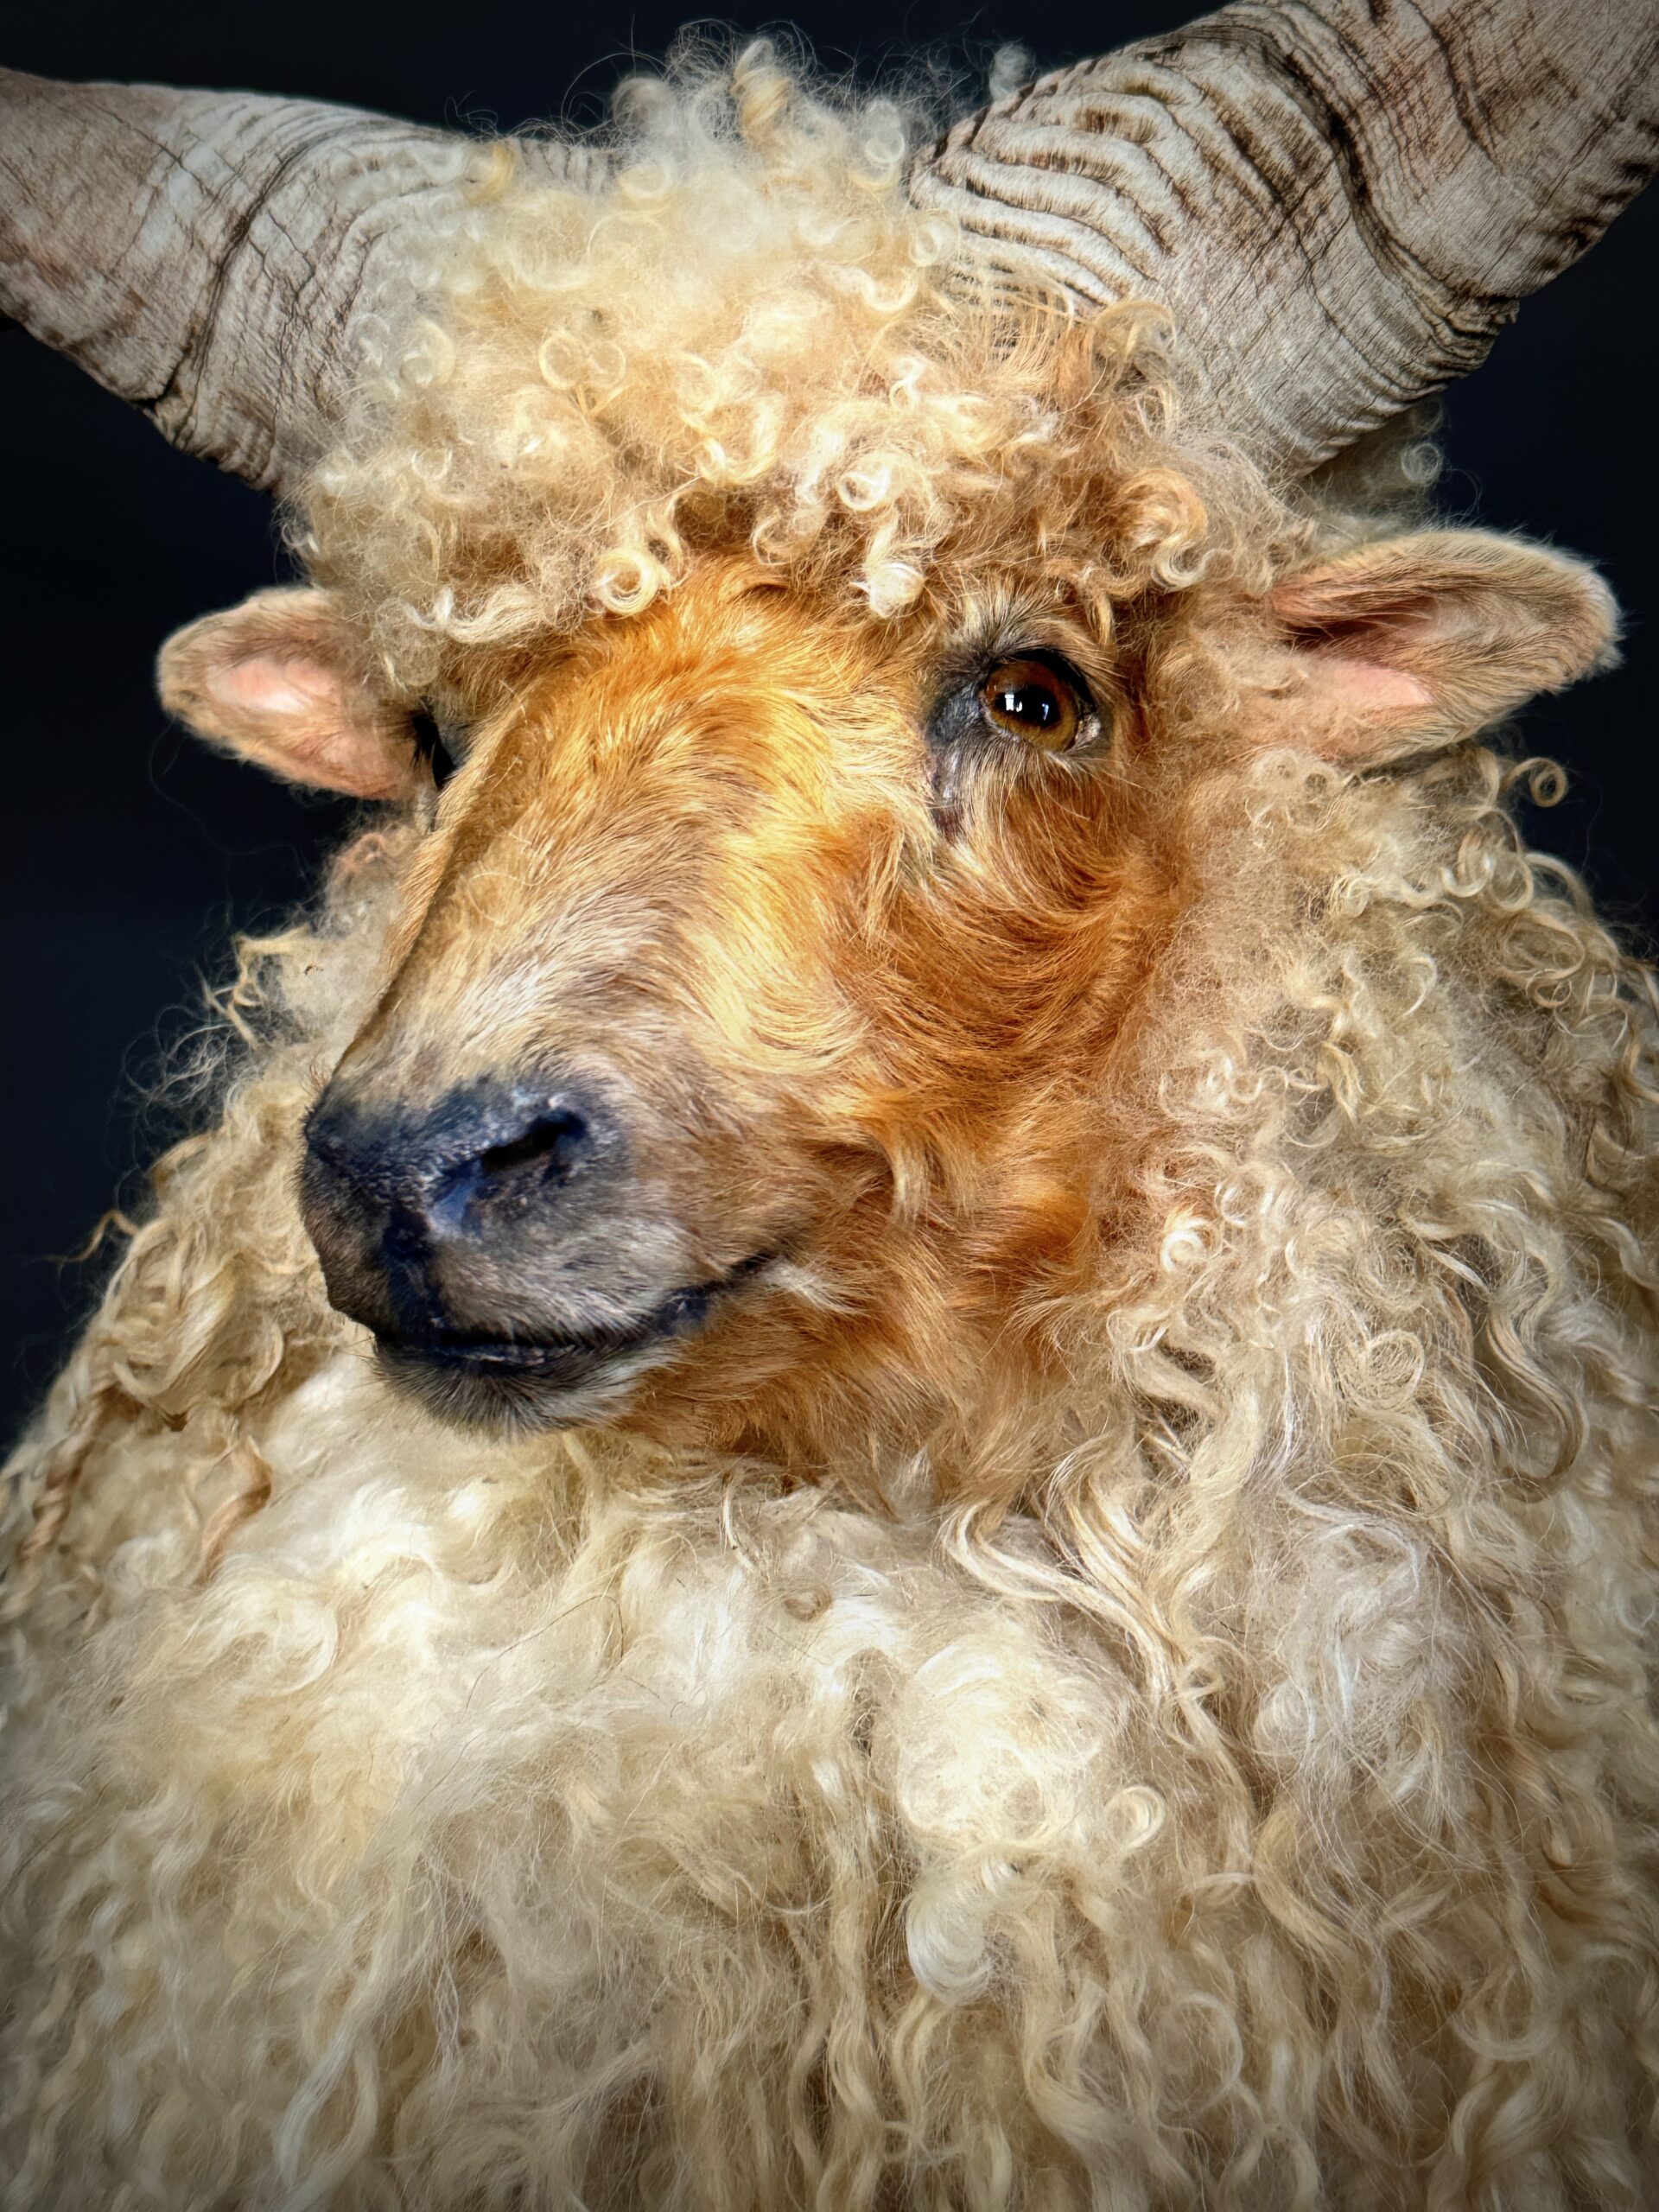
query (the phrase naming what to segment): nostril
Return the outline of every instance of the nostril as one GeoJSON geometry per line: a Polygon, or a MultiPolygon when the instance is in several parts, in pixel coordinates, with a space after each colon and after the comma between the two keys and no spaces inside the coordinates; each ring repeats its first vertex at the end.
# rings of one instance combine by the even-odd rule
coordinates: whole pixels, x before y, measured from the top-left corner
{"type": "Polygon", "coordinates": [[[427,1184],[422,1211],[429,1227],[445,1236],[477,1230],[486,1215],[503,1206],[515,1208],[567,1182],[594,1145],[589,1123],[582,1115],[566,1108],[552,1108],[538,1115],[518,1135],[452,1165],[427,1184]]]}
{"type": "Polygon", "coordinates": [[[485,1150],[479,1157],[479,1166],[486,1176],[494,1176],[539,1160],[545,1161],[549,1172],[561,1180],[568,1177],[589,1147],[590,1135],[588,1122],[580,1115],[560,1108],[538,1117],[519,1137],[485,1150]]]}

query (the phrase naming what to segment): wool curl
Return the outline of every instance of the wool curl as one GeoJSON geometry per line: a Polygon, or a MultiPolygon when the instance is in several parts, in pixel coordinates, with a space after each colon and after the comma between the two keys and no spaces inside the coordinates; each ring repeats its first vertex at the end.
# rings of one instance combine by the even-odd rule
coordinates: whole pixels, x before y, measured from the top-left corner
{"type": "MultiPolygon", "coordinates": [[[[1474,746],[1408,771],[1357,777],[1287,749],[1205,772],[1189,804],[1191,907],[1143,990],[1147,1016],[1094,1106],[1134,1188],[1094,1278],[1039,1309],[1061,1408],[963,1408],[912,1488],[898,1509],[604,1434],[461,1440],[386,1393],[321,1287],[289,1172],[308,1104],[364,1017],[420,830],[398,823],[350,846],[315,912],[251,947],[226,998],[223,1114],[162,1163],[155,1203],[16,1464],[9,1506],[0,1985],[11,1992],[0,2134],[19,2207],[683,2207],[1262,2212],[1547,2212],[1650,2204],[1659,2075],[1659,1738],[1649,1696],[1659,1552],[1655,1011],[1649,980],[1513,824],[1514,769],[1474,746]]],[[[1306,527],[1220,449],[1178,442],[1137,315],[1083,334],[1057,315],[1010,350],[918,260],[893,153],[880,193],[848,112],[772,98],[755,60],[728,114],[716,86],[671,92],[651,128],[698,178],[696,231],[671,194],[605,210],[512,177],[457,210],[442,294],[501,344],[385,347],[386,383],[317,480],[314,553],[407,688],[462,643],[517,646],[676,575],[709,532],[881,607],[880,578],[971,542],[978,514],[1040,481],[1046,549],[1129,590],[1271,567],[1306,527]],[[549,379],[495,267],[505,241],[590,352],[575,381],[549,379]],[[462,433],[522,392],[569,443],[502,459],[462,433]],[[627,264],[640,303],[617,391],[593,382],[598,310],[627,264]],[[842,289],[783,277],[820,251],[780,148],[821,162],[824,268],[875,271],[842,289]],[[673,333],[738,379],[723,412],[672,404],[673,333]],[[702,294],[718,192],[751,224],[750,259],[702,294]],[[761,435],[768,345],[799,368],[753,476],[730,474],[761,435]],[[1132,487],[1103,550],[1067,532],[1118,469],[1132,487]],[[891,449],[890,500],[864,509],[837,486],[891,449]],[[820,467],[851,360],[880,363],[820,467]],[[1077,366],[1074,416],[1039,399],[1058,355],[1077,366]],[[925,369],[902,395],[894,367],[925,325],[925,369]],[[671,276],[687,293],[652,323],[651,286],[671,276]],[[953,411],[948,372],[991,413],[953,411]]]]}
{"type": "Polygon", "coordinates": [[[397,693],[418,695],[459,647],[510,649],[564,629],[595,609],[633,614],[676,583],[702,545],[740,545],[795,579],[849,584],[880,618],[911,606],[942,555],[996,539],[995,517],[1024,505],[1041,513],[1041,552],[1119,599],[1227,571],[1263,579],[1293,524],[1243,461],[1217,439],[1177,438],[1161,312],[1143,302],[1080,321],[1056,298],[963,276],[950,225],[911,206],[903,182],[920,119],[899,103],[810,91],[762,41],[727,63],[705,46],[688,45],[668,75],[625,85],[613,130],[556,183],[524,148],[498,142],[393,276],[367,330],[362,394],[340,441],[306,484],[294,540],[308,565],[359,620],[378,672],[397,693]],[[606,189],[584,182],[607,154],[617,166],[606,189]]]}

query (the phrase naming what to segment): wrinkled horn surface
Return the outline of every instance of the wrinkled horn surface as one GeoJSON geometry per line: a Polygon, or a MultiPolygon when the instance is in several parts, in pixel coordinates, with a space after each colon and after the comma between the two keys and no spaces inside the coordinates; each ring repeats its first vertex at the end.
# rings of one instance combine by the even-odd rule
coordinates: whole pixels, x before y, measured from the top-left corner
{"type": "Polygon", "coordinates": [[[1223,423],[1266,458],[1305,469],[1478,364],[1518,303],[1584,252],[1659,166],[1659,7],[1651,0],[1241,1],[1183,29],[1052,73],[957,125],[917,165],[915,196],[958,219],[994,264],[1040,274],[1082,305],[1148,296],[1173,309],[1185,351],[1215,396],[1223,423]]]}

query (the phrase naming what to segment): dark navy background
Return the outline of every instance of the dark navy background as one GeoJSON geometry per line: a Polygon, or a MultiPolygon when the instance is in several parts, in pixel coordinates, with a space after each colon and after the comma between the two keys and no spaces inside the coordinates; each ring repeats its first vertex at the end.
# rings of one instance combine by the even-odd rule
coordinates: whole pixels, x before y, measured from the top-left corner
{"type": "MultiPolygon", "coordinates": [[[[65,364],[13,330],[0,335],[0,642],[3,642],[3,1006],[0,1007],[5,1147],[0,1432],[10,1433],[52,1375],[68,1335],[96,1293],[103,1267],[60,1263],[138,1166],[180,1131],[175,1110],[143,1103],[164,1047],[199,1020],[201,974],[222,972],[230,933],[269,919],[304,891],[352,810],[292,792],[197,746],[165,721],[150,689],[153,654],[168,631],[283,574],[264,499],[167,447],[150,428],[65,364]]],[[[1639,936],[1659,922],[1653,700],[1659,692],[1659,563],[1655,552],[1654,280],[1659,268],[1659,190],[1625,215],[1601,246],[1522,312],[1487,365],[1448,400],[1442,503],[1452,515],[1550,539],[1598,560],[1629,613],[1626,663],[1618,672],[1529,711],[1524,738],[1572,770],[1573,798],[1533,825],[1535,836],[1587,870],[1601,898],[1639,936]]],[[[662,0],[624,10],[406,6],[372,12],[346,0],[284,0],[280,8],[39,6],[11,14],[0,62],[49,75],[249,87],[365,104],[429,122],[515,124],[562,112],[591,117],[631,60],[659,55],[684,18],[662,0]]],[[[1178,0],[994,0],[969,18],[945,0],[884,10],[867,0],[806,0],[795,17],[825,66],[871,75],[932,44],[950,64],[982,70],[997,43],[1017,38],[1046,66],[1176,25],[1195,11],[1178,0]]]]}

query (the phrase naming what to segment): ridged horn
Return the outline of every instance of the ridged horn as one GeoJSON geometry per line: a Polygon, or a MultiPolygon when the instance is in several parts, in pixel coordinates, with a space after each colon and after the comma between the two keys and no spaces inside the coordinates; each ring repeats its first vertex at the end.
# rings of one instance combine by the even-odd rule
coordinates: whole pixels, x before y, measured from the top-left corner
{"type": "MultiPolygon", "coordinates": [[[[1659,0],[1237,0],[1192,26],[1050,75],[957,125],[913,167],[912,195],[957,219],[976,264],[1037,275],[1085,308],[1135,296],[1161,300],[1222,423],[1274,467],[1304,471],[1478,362],[1517,304],[1586,251],[1659,165],[1659,0]]],[[[327,443],[353,374],[353,315],[375,289],[387,246],[459,181],[475,142],[353,110],[275,98],[49,81],[0,71],[0,309],[146,411],[174,442],[276,493],[288,489],[327,443]]],[[[573,181],[594,182],[603,154],[536,140],[524,149],[573,181]]]]}
{"type": "MultiPolygon", "coordinates": [[[[475,156],[477,141],[352,109],[278,98],[100,84],[68,84],[0,71],[0,311],[144,411],[175,444],[276,493],[288,490],[326,445],[350,384],[353,312],[373,294],[388,242],[429,213],[475,156]]],[[[533,156],[576,176],[591,156],[536,141],[533,156]]]]}
{"type": "Polygon", "coordinates": [[[1270,465],[1299,474],[1478,363],[1522,301],[1585,252],[1659,166],[1659,4],[1651,0],[1241,0],[1179,30],[1052,73],[957,124],[915,164],[912,196],[959,222],[979,264],[1038,276],[1084,308],[1144,296],[1172,309],[1180,348],[1213,397],[1220,422],[1270,465]]]}

